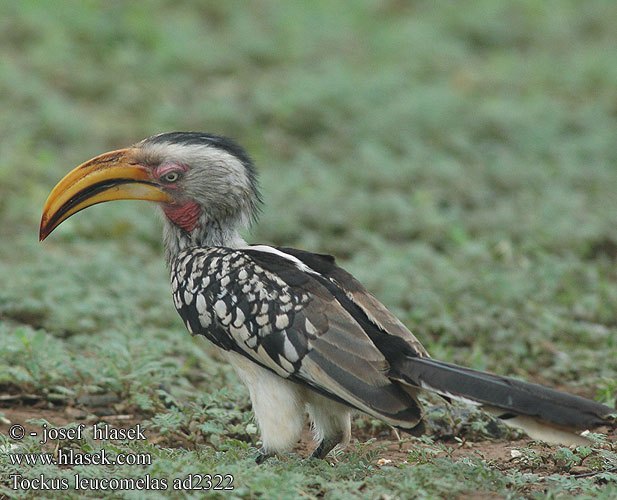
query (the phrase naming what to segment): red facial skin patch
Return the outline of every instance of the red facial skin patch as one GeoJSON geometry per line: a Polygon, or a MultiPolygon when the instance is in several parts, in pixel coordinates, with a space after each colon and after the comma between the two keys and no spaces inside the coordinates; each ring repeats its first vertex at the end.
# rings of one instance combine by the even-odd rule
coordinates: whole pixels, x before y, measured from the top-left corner
{"type": "Polygon", "coordinates": [[[192,232],[196,227],[201,211],[200,205],[193,201],[186,201],[180,203],[176,202],[172,203],[163,204],[163,210],[165,214],[174,224],[188,232],[192,232]]]}
{"type": "MultiPolygon", "coordinates": [[[[163,210],[166,216],[177,226],[188,232],[192,232],[196,226],[201,213],[201,209],[197,203],[193,201],[176,202],[163,204],[163,210]]],[[[154,174],[157,178],[161,178],[171,172],[185,172],[190,169],[182,164],[168,163],[164,163],[155,168],[154,174]]],[[[176,190],[178,186],[170,183],[165,185],[167,190],[176,190]]]]}

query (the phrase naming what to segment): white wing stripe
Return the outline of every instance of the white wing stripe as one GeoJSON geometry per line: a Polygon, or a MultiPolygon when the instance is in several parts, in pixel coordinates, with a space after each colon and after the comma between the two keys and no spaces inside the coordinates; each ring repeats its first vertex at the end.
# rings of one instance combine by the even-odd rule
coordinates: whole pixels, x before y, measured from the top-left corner
{"type": "Polygon", "coordinates": [[[271,253],[288,260],[295,264],[297,268],[301,271],[309,273],[316,275],[321,275],[315,271],[300,260],[296,257],[269,246],[267,245],[249,245],[238,249],[255,250],[267,253],[271,253]]]}

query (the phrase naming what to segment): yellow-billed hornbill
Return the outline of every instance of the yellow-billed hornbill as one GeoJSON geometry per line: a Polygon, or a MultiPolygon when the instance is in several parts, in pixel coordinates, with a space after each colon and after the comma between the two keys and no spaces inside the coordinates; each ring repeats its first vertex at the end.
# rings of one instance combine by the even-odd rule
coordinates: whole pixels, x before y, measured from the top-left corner
{"type": "Polygon", "coordinates": [[[175,306],[190,332],[205,336],[221,350],[248,387],[262,438],[261,458],[288,451],[299,439],[307,411],[319,443],[312,456],[322,458],[337,445],[345,446],[350,438],[350,413],[356,409],[380,419],[397,428],[410,430],[422,421],[422,410],[416,396],[419,389],[429,390],[446,397],[474,402],[490,410],[506,423],[521,427],[536,439],[569,444],[585,442],[574,430],[614,424],[611,408],[590,400],[536,385],[431,359],[416,337],[351,275],[336,265],[333,257],[289,248],[247,244],[237,232],[255,218],[260,199],[254,166],[245,151],[228,138],[209,134],[176,132],[152,136],[129,148],[103,154],[74,169],[56,185],[46,202],[40,228],[41,241],[66,218],[93,204],[118,199],[144,199],[158,202],[165,216],[164,242],[175,306]]]}

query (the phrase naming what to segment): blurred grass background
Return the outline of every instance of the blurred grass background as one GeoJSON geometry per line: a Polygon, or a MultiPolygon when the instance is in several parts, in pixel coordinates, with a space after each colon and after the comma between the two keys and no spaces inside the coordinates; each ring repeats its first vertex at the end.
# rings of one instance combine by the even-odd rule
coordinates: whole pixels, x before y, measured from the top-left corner
{"type": "Polygon", "coordinates": [[[611,2],[477,0],[465,3],[420,1],[204,2],[188,0],[49,2],[26,0],[0,4],[0,336],[0,388],[7,393],[30,392],[71,404],[87,394],[110,393],[155,419],[166,415],[160,400],[161,383],[179,399],[193,401],[198,414],[208,396],[236,411],[229,426],[202,429],[204,435],[226,437],[251,420],[243,387],[202,339],[191,339],[174,311],[161,252],[161,224],[148,203],[124,202],[98,206],[68,220],[42,245],[37,242],[39,215],[50,189],[68,170],[91,157],[166,130],[197,130],[229,135],[247,148],[258,164],[265,201],[263,216],[247,239],[332,253],[414,331],[436,358],[554,385],[614,404],[617,390],[617,145],[617,3],[611,2]]]}

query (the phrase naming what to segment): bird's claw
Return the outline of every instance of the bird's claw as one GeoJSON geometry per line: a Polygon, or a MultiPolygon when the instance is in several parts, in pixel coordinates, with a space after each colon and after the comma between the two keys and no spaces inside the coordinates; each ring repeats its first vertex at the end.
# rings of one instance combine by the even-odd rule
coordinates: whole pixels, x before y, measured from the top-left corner
{"type": "Polygon", "coordinates": [[[258,449],[259,455],[256,457],[255,462],[259,465],[263,463],[264,461],[273,456],[273,454],[266,451],[265,448],[262,447],[258,449]]]}

